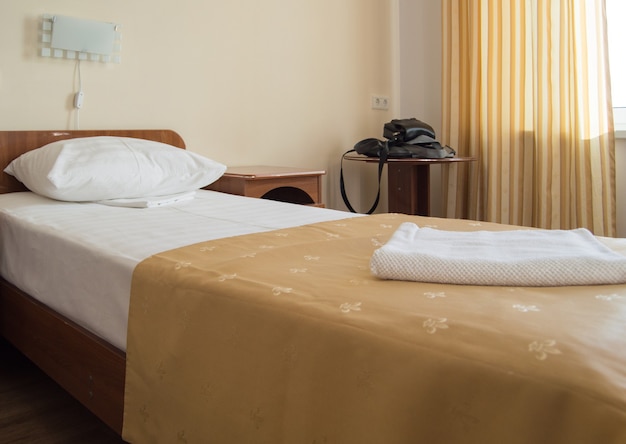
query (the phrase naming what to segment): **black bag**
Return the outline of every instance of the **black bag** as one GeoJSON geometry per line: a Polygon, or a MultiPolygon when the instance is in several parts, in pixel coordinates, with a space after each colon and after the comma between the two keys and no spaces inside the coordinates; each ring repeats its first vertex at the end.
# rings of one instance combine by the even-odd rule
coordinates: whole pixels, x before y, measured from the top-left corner
{"type": "Polygon", "coordinates": [[[406,142],[387,141],[383,141],[373,138],[365,139],[355,144],[354,149],[347,152],[354,151],[369,157],[392,158],[421,158],[430,159],[454,157],[455,151],[451,148],[447,146],[441,146],[436,140],[420,136],[410,143],[406,142]]]}
{"type": "Polygon", "coordinates": [[[395,119],[385,124],[384,127],[383,136],[387,139],[402,142],[407,142],[423,135],[435,139],[435,132],[431,126],[415,118],[410,118],[408,119],[395,119]]]}
{"type": "Polygon", "coordinates": [[[379,157],[378,176],[378,192],[374,203],[367,214],[372,214],[378,204],[380,196],[380,182],[384,165],[388,158],[418,158],[431,159],[455,157],[456,153],[450,146],[443,146],[436,140],[433,128],[429,125],[415,118],[395,119],[384,125],[383,136],[388,140],[384,141],[373,138],[368,138],[356,143],[354,148],[344,153],[341,160],[340,177],[340,190],[345,204],[350,211],[356,213],[346,195],[343,174],[343,160],[346,154],[353,152],[371,157],[379,157]]]}
{"type": "Polygon", "coordinates": [[[358,153],[370,157],[401,158],[443,158],[454,157],[455,151],[451,148],[447,146],[442,146],[435,138],[435,132],[431,126],[421,121],[414,118],[408,119],[392,120],[384,125],[383,135],[388,141],[382,141],[371,138],[360,141],[355,145],[354,150],[358,153]]]}

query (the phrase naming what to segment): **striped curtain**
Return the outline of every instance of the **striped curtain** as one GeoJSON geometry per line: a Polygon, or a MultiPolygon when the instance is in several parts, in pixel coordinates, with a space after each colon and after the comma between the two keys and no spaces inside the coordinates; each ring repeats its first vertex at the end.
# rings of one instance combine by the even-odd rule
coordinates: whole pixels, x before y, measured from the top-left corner
{"type": "Polygon", "coordinates": [[[567,229],[584,226],[598,235],[615,236],[615,190],[614,137],[607,50],[605,5],[602,0],[443,0],[443,115],[441,139],[458,150],[460,155],[477,157],[477,161],[465,166],[452,166],[444,176],[448,217],[459,217],[534,227],[567,229]]]}

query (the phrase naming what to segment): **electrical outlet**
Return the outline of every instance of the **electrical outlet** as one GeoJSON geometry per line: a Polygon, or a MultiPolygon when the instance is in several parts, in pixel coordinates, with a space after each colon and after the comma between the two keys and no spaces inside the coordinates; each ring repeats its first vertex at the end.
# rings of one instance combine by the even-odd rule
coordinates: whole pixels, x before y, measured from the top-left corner
{"type": "Polygon", "coordinates": [[[390,101],[389,97],[385,96],[372,95],[371,100],[371,107],[372,109],[381,110],[388,110],[389,108],[389,103],[390,101]]]}

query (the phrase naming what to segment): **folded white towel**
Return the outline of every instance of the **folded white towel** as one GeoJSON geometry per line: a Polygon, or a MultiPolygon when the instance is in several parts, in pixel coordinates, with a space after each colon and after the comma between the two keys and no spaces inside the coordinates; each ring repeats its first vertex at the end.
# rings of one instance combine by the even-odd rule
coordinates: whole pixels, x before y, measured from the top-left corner
{"type": "Polygon", "coordinates": [[[145,197],[113,199],[97,201],[96,203],[111,206],[115,206],[137,208],[149,208],[170,205],[176,203],[193,199],[195,195],[195,191],[188,192],[180,193],[170,195],[145,197]]]}
{"type": "Polygon", "coordinates": [[[613,251],[601,243],[586,229],[565,230],[533,230],[458,232],[419,227],[412,223],[403,223],[384,246],[375,251],[370,262],[371,271],[377,278],[467,285],[550,286],[617,284],[626,282],[626,256],[613,251]]]}

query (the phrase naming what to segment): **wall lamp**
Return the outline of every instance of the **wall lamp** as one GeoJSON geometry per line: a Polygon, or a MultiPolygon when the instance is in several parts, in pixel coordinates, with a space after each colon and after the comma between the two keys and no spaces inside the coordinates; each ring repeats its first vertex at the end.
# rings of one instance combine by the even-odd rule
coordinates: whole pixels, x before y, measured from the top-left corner
{"type": "Polygon", "coordinates": [[[81,19],[59,15],[44,14],[42,20],[41,27],[41,50],[40,55],[44,57],[62,58],[80,60],[121,63],[121,25],[112,23],[81,19]]]}

